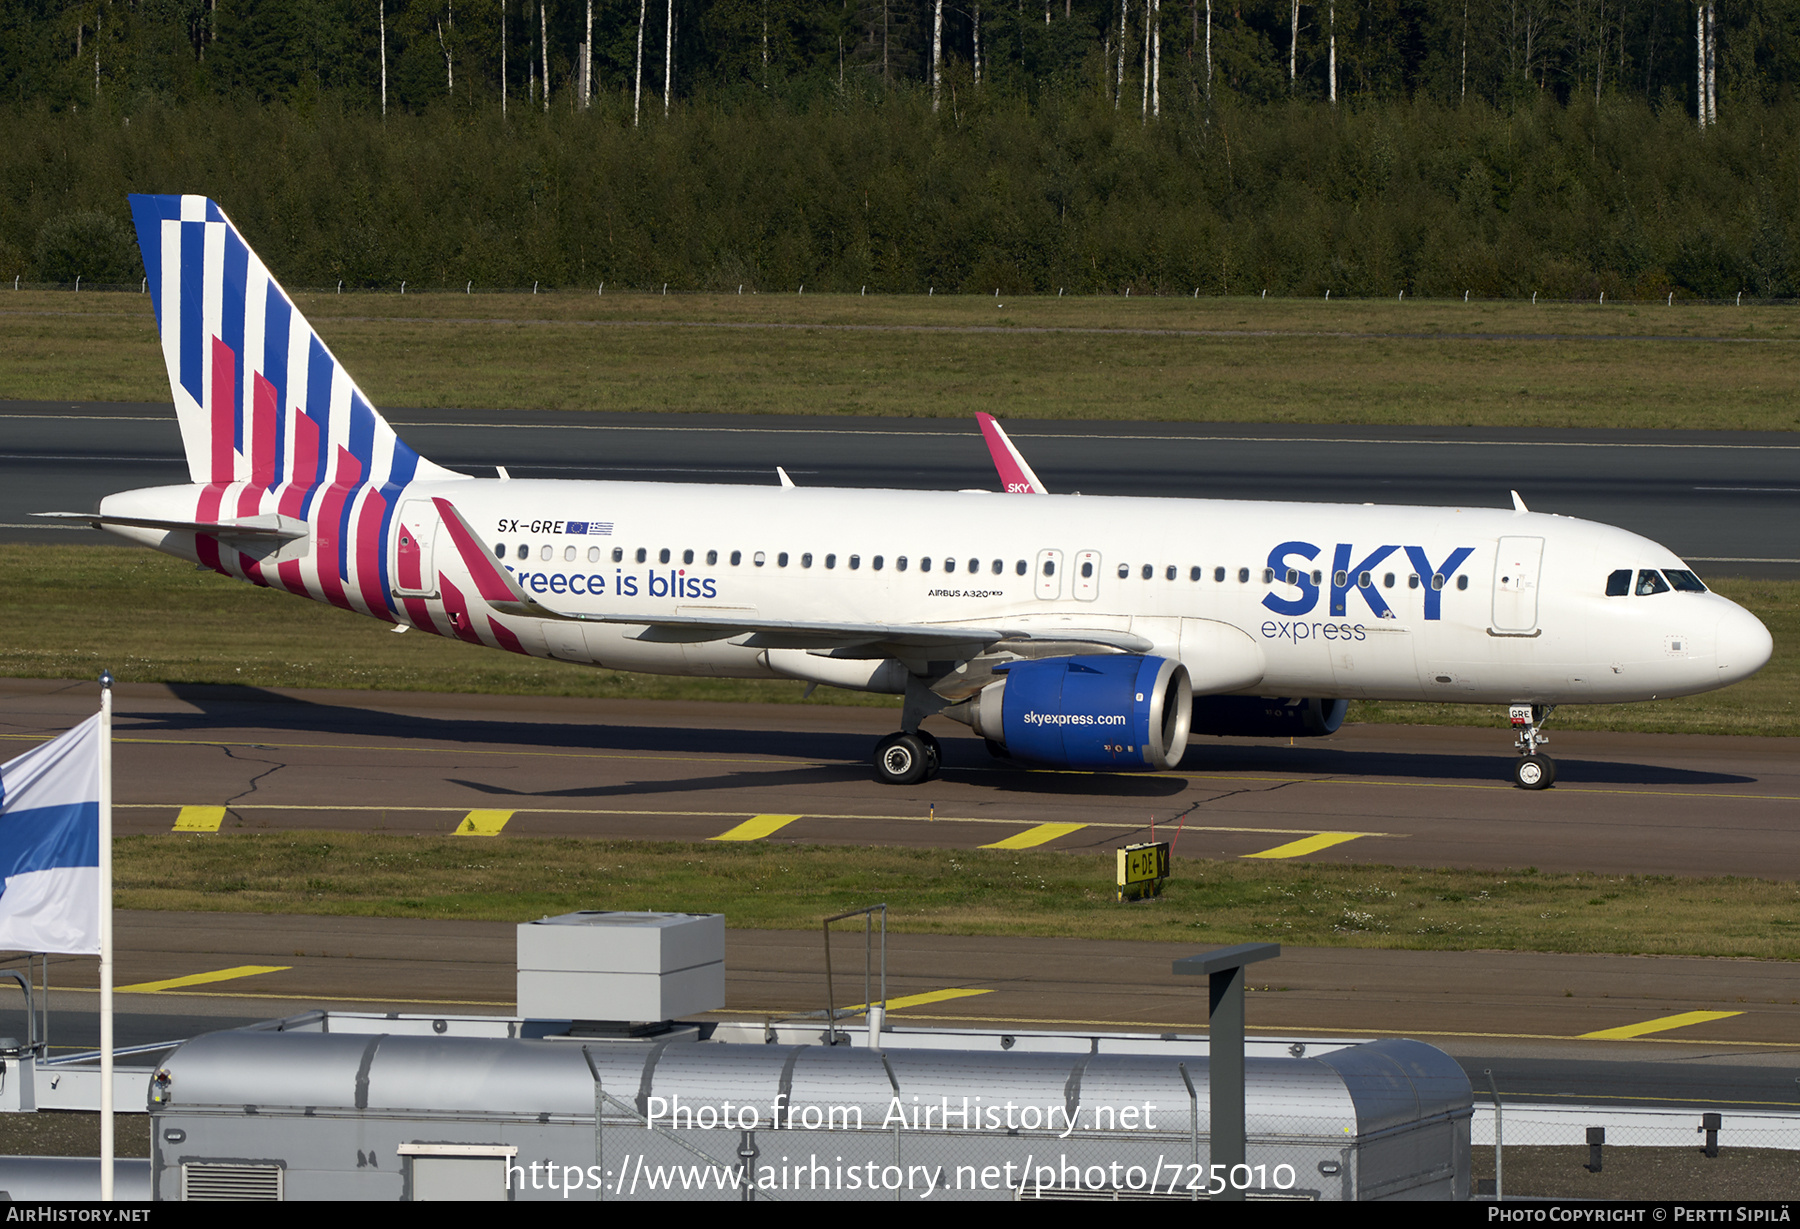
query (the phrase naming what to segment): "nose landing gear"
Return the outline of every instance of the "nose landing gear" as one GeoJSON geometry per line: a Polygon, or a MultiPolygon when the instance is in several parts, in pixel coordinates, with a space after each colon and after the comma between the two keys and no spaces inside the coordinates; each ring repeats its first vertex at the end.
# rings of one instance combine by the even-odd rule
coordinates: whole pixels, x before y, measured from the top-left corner
{"type": "Polygon", "coordinates": [[[1511,705],[1509,711],[1511,724],[1516,733],[1516,745],[1520,757],[1513,766],[1513,783],[1520,788],[1535,790],[1552,787],[1556,778],[1556,765],[1552,757],[1538,753],[1537,747],[1549,740],[1541,730],[1555,706],[1533,705],[1511,705]]]}

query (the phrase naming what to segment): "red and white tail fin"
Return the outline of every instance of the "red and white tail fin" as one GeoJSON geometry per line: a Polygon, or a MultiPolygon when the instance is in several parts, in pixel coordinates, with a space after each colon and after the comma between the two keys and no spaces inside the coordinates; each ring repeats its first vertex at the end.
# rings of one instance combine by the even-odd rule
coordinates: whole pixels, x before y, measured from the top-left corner
{"type": "Polygon", "coordinates": [[[1007,493],[1048,494],[1047,490],[995,419],[986,413],[976,413],[978,422],[1007,493]]]}

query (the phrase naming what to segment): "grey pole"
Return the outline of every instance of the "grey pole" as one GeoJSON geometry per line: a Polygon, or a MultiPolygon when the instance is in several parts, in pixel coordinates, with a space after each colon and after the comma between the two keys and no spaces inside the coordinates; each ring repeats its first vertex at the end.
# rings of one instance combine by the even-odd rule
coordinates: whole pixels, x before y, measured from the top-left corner
{"type": "Polygon", "coordinates": [[[1280,956],[1279,944],[1242,944],[1174,961],[1173,972],[1178,975],[1203,975],[1209,978],[1209,1099],[1210,1105],[1208,1191],[1215,1177],[1223,1180],[1224,1189],[1211,1196],[1215,1199],[1242,1201],[1246,1191],[1232,1182],[1232,1168],[1246,1163],[1245,1094],[1245,1041],[1244,966],[1280,956]]]}

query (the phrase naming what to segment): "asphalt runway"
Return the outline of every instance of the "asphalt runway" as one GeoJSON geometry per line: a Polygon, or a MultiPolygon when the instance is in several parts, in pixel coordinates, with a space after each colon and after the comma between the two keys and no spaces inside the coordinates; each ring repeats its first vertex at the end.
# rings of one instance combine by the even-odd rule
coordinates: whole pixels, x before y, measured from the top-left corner
{"type": "MultiPolygon", "coordinates": [[[[506,834],[710,840],[764,816],[786,817],[759,840],[972,848],[998,843],[1097,852],[1179,830],[1177,857],[1234,858],[1325,835],[1329,842],[1304,856],[1327,861],[1654,874],[1800,878],[1800,739],[1555,733],[1551,748],[1560,768],[1556,789],[1529,793],[1506,783],[1512,751],[1507,729],[1351,726],[1330,738],[1293,743],[1240,739],[1197,739],[1177,773],[1112,775],[1033,771],[991,757],[960,725],[933,720],[945,750],[942,776],[914,788],[876,785],[868,759],[897,718],[887,709],[133,685],[118,689],[116,827],[121,834],[169,831],[184,807],[221,807],[226,830],[301,829],[452,833],[473,809],[503,813],[506,834]]],[[[0,744],[66,729],[94,709],[92,683],[0,680],[0,744]]]]}
{"type": "MultiPolygon", "coordinates": [[[[1509,489],[1518,489],[1531,508],[1617,525],[1651,537],[1683,555],[1704,576],[1800,576],[1800,436],[1782,432],[1578,431],[1015,421],[1007,429],[1044,482],[1055,492],[1336,502],[1510,507],[1509,489]]],[[[802,485],[923,489],[996,488],[996,476],[972,416],[967,419],[891,419],[396,409],[387,415],[408,443],[438,462],[480,476],[503,464],[514,476],[682,482],[774,483],[778,464],[802,485]]],[[[171,405],[0,402],[0,541],[109,541],[97,531],[32,523],[31,511],[89,511],[111,491],[187,481],[171,405]]]]}

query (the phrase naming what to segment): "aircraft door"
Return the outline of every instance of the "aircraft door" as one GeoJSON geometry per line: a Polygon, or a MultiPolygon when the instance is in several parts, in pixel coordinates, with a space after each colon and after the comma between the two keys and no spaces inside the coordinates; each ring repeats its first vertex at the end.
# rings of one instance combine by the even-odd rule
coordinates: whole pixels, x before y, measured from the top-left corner
{"type": "Polygon", "coordinates": [[[1062,571],[1062,552],[1057,550],[1042,550],[1037,554],[1036,567],[1036,597],[1041,600],[1055,600],[1061,597],[1063,584],[1062,571]]]}
{"type": "Polygon", "coordinates": [[[1098,597],[1098,585],[1100,577],[1101,557],[1098,551],[1080,551],[1074,556],[1074,564],[1073,596],[1079,600],[1092,601],[1098,597]]]}
{"type": "Polygon", "coordinates": [[[1527,634],[1536,630],[1538,615],[1538,591],[1544,541],[1542,537],[1502,537],[1499,541],[1494,576],[1492,628],[1498,633],[1527,634]]]}
{"type": "Polygon", "coordinates": [[[427,498],[402,501],[394,530],[393,591],[397,596],[433,598],[437,596],[436,573],[432,556],[439,518],[434,504],[427,498]]]}

